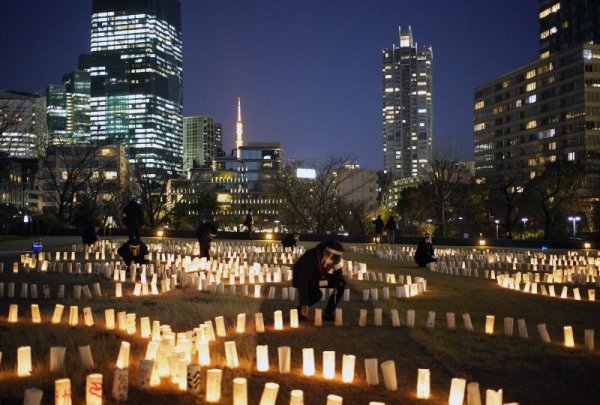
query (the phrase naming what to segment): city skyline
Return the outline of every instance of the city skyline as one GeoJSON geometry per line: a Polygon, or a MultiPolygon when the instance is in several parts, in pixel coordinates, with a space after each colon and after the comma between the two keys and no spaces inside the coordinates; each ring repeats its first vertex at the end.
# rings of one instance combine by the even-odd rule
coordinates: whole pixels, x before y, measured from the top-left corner
{"type": "MultiPolygon", "coordinates": [[[[247,2],[233,1],[206,4],[184,0],[182,4],[184,115],[210,115],[223,124],[223,147],[228,154],[235,146],[236,102],[238,95],[244,99],[244,142],[269,141],[282,142],[287,158],[304,159],[332,154],[353,156],[362,167],[381,169],[383,165],[381,151],[381,50],[398,42],[398,26],[409,26],[418,32],[418,43],[434,48],[434,147],[447,153],[456,153],[464,159],[473,155],[473,89],[482,82],[535,60],[538,53],[537,2],[508,1],[483,4],[473,0],[448,5],[441,1],[373,2],[351,1],[316,2],[247,2]]],[[[40,92],[50,83],[58,83],[63,74],[76,69],[79,54],[89,52],[91,1],[50,3],[28,0],[6,6],[0,21],[2,37],[12,39],[1,44],[0,88],[40,92]],[[62,31],[47,22],[60,20],[62,31]]]]}

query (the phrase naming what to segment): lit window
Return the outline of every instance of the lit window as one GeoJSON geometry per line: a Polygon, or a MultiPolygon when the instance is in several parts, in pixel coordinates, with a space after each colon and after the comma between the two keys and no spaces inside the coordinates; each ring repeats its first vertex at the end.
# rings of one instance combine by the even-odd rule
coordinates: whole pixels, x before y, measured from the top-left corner
{"type": "Polygon", "coordinates": [[[532,104],[536,102],[537,101],[537,97],[534,93],[534,95],[528,96],[527,99],[526,103],[528,104],[532,104]]]}
{"type": "Polygon", "coordinates": [[[536,89],[536,82],[530,82],[532,83],[528,83],[526,87],[526,91],[531,91],[536,89]]]}
{"type": "Polygon", "coordinates": [[[485,106],[485,102],[482,100],[475,103],[475,110],[477,110],[483,108],[485,106]]]}
{"type": "Polygon", "coordinates": [[[526,128],[527,129],[531,129],[537,127],[537,122],[536,120],[532,120],[528,122],[527,121],[526,128]]]}
{"type": "Polygon", "coordinates": [[[548,150],[556,150],[556,142],[552,142],[548,144],[548,150]]]}
{"type": "Polygon", "coordinates": [[[567,160],[570,161],[575,161],[576,157],[576,156],[575,152],[569,152],[567,155],[567,160]]]}

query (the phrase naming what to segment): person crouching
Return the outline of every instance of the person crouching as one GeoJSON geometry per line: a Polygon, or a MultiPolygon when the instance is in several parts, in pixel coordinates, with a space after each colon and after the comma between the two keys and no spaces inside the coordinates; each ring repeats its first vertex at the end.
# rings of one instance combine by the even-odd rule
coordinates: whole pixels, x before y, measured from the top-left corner
{"type": "Polygon", "coordinates": [[[315,247],[306,251],[296,262],[293,266],[293,285],[298,291],[299,302],[298,311],[299,320],[306,321],[308,316],[309,307],[320,301],[323,295],[320,288],[333,288],[334,290],[327,303],[323,315],[323,321],[333,321],[335,317],[335,310],[338,303],[342,298],[345,288],[345,281],[342,272],[343,260],[342,262],[343,248],[340,242],[332,239],[325,242],[321,242],[315,247]]]}

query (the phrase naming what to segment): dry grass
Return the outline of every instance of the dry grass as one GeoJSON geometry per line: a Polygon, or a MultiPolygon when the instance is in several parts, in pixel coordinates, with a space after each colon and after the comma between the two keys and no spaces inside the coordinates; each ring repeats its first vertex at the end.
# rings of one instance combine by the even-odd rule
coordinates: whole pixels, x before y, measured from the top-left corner
{"type": "MultiPolygon", "coordinates": [[[[272,327],[274,310],[283,310],[286,322],[295,303],[289,301],[267,300],[178,289],[160,297],[93,298],[76,301],[70,299],[60,300],[65,307],[62,325],[50,325],[49,321],[55,301],[0,298],[0,351],[4,352],[0,371],[0,396],[2,404],[21,403],[24,389],[30,387],[42,388],[47,401],[53,399],[53,379],[67,376],[71,379],[76,403],[83,401],[86,371],[81,369],[77,346],[91,344],[96,371],[104,375],[106,403],[111,403],[110,390],[120,340],[132,342],[129,403],[204,403],[202,394],[198,397],[179,392],[171,383],[164,382],[159,390],[142,391],[137,386],[137,362],[144,357],[146,340],[104,329],[104,308],[133,312],[170,325],[174,331],[185,331],[219,315],[225,316],[229,336],[211,344],[214,366],[224,369],[221,403],[231,403],[231,380],[238,375],[249,379],[249,404],[258,404],[265,381],[280,383],[278,404],[288,403],[291,389],[304,390],[306,404],[325,404],[327,394],[334,393],[343,396],[345,404],[367,404],[371,401],[381,401],[387,404],[446,403],[451,377],[460,377],[479,382],[482,390],[504,388],[504,402],[517,401],[522,404],[595,403],[600,395],[600,352],[588,353],[582,347],[584,329],[593,329],[600,325],[600,303],[567,301],[522,294],[500,288],[489,280],[463,278],[423,272],[409,263],[392,262],[365,255],[348,254],[349,260],[367,261],[370,271],[426,277],[429,291],[424,295],[408,299],[362,303],[362,289],[383,286],[379,282],[350,280],[351,302],[343,302],[344,327],[327,324],[320,328],[305,324],[295,330],[274,331],[272,327]],[[395,361],[399,390],[395,392],[385,391],[382,378],[378,386],[368,386],[365,381],[364,358],[395,361]],[[69,305],[92,307],[97,328],[81,326],[67,327],[65,321],[69,305]],[[30,378],[17,378],[15,371],[17,346],[32,345],[34,372],[30,378]],[[502,319],[505,315],[526,319],[530,339],[502,337],[502,319]],[[428,401],[416,400],[415,391],[418,368],[430,368],[432,398],[428,401]],[[57,345],[67,347],[66,371],[58,374],[49,373],[49,347],[57,345]],[[342,384],[340,373],[343,353],[356,355],[356,375],[354,384],[342,384]],[[337,374],[332,382],[320,377],[323,350],[335,350],[337,374]],[[292,346],[292,373],[282,376],[277,370],[277,346],[292,346]],[[225,369],[224,340],[236,340],[241,366],[236,370],[225,369]],[[269,345],[270,371],[263,374],[255,370],[255,344],[269,345]],[[316,377],[303,377],[301,350],[310,346],[315,350],[316,377]],[[573,325],[577,347],[569,350],[560,347],[563,325],[573,325]],[[39,303],[45,323],[33,326],[29,321],[29,304],[39,303]],[[5,317],[10,303],[19,303],[20,324],[8,324],[5,317]],[[538,323],[546,323],[554,344],[541,344],[535,327],[538,323]],[[483,335],[484,321],[487,314],[496,315],[496,332],[493,336],[483,335]],[[266,333],[254,334],[253,315],[256,311],[264,313],[266,333]],[[237,313],[247,313],[246,335],[236,335],[234,328],[237,313]],[[372,326],[373,307],[384,308],[384,327],[372,326]],[[399,309],[402,327],[393,329],[389,316],[389,309],[399,309]],[[452,331],[445,327],[445,312],[455,312],[457,329],[452,331]],[[470,313],[475,333],[465,332],[461,318],[462,313],[470,313]],[[416,327],[408,329],[406,325],[406,309],[416,310],[416,327]],[[425,329],[427,311],[436,311],[436,329],[425,329]],[[361,308],[369,309],[367,327],[357,327],[359,312],[361,308]]],[[[101,282],[103,294],[114,294],[113,283],[87,275],[19,274],[4,273],[3,282],[36,282],[41,296],[41,284],[48,284],[55,290],[59,284],[65,284],[67,292],[72,291],[72,285],[101,282]]],[[[126,294],[134,287],[127,283],[126,294]]]]}

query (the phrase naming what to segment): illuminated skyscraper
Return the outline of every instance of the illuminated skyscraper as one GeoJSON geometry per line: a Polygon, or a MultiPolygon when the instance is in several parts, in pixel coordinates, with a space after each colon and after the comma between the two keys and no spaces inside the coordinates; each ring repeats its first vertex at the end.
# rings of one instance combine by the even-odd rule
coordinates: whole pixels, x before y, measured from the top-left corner
{"type": "Polygon", "coordinates": [[[394,44],[392,48],[383,50],[383,144],[384,172],[394,178],[404,178],[417,176],[422,173],[430,162],[432,157],[432,129],[433,123],[432,100],[432,47],[418,47],[413,41],[412,29],[409,27],[400,29],[400,47],[394,44]]]}
{"type": "Polygon", "coordinates": [[[183,140],[182,97],[182,55],[181,6],[179,0],[93,0],[91,42],[91,54],[82,56],[80,63],[91,74],[91,132],[94,137],[113,140],[124,145],[130,162],[142,164],[154,172],[164,169],[169,172],[182,172],[183,140]]]}
{"type": "Polygon", "coordinates": [[[238,97],[238,112],[236,124],[236,142],[237,158],[240,159],[241,157],[241,152],[240,148],[243,146],[243,125],[241,115],[241,99],[242,98],[238,97]]]}
{"type": "Polygon", "coordinates": [[[183,163],[184,173],[187,174],[190,169],[197,167],[210,167],[215,158],[223,155],[222,144],[222,125],[214,120],[214,118],[206,116],[192,116],[183,118],[184,146],[184,158],[183,163]]]}
{"type": "Polygon", "coordinates": [[[90,75],[87,71],[77,70],[63,76],[63,85],[49,85],[47,91],[47,112],[48,140],[50,144],[86,142],[90,137],[90,75]]]}

